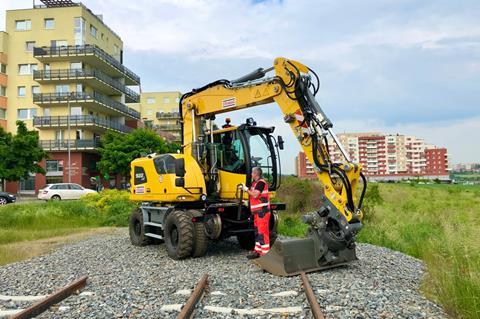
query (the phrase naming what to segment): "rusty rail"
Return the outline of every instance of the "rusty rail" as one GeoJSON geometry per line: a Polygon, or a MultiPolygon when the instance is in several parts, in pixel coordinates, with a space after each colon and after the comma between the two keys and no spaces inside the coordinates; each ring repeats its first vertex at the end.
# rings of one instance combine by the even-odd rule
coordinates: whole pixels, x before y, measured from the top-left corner
{"type": "Polygon", "coordinates": [[[184,319],[191,318],[196,305],[200,299],[204,296],[205,289],[208,283],[208,275],[206,272],[199,281],[195,287],[194,290],[180,312],[177,317],[177,319],[184,319]]]}
{"type": "Polygon", "coordinates": [[[12,316],[11,319],[21,319],[32,318],[40,314],[46,310],[51,306],[61,301],[77,291],[85,287],[88,276],[83,276],[74,282],[56,291],[45,298],[37,302],[20,312],[12,316]]]}
{"type": "Polygon", "coordinates": [[[301,272],[301,277],[303,285],[308,302],[309,302],[312,313],[315,319],[325,319],[314,293],[309,281],[305,273],[301,272]]]}

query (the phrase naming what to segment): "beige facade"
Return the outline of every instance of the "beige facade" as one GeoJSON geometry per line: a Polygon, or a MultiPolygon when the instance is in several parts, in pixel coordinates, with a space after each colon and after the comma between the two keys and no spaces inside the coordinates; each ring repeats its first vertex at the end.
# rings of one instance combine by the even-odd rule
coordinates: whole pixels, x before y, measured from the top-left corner
{"type": "MultiPolygon", "coordinates": [[[[128,105],[140,102],[140,95],[131,88],[140,86],[140,77],[123,65],[123,43],[120,37],[103,22],[101,16],[95,14],[82,4],[65,1],[48,1],[49,5],[36,6],[27,9],[11,10],[6,11],[6,33],[0,36],[0,51],[4,48],[9,60],[5,69],[8,82],[5,92],[8,102],[4,113],[6,130],[14,133],[17,119],[24,121],[29,129],[38,129],[41,146],[49,152],[55,153],[58,162],[65,166],[63,156],[67,150],[78,153],[74,158],[86,162],[77,164],[82,167],[76,168],[76,181],[85,185],[95,170],[96,152],[100,137],[109,131],[126,133],[138,126],[141,120],[140,113],[128,105]]],[[[47,172],[47,183],[49,177],[51,172],[47,172]]],[[[73,166],[65,169],[73,170],[73,166]]],[[[2,119],[0,110],[0,125],[2,119]]],[[[60,171],[53,173],[58,175],[60,171]]]]}
{"type": "Polygon", "coordinates": [[[134,105],[135,109],[141,113],[141,117],[146,127],[150,127],[157,131],[160,135],[168,140],[180,143],[181,139],[180,135],[181,133],[179,107],[179,101],[182,94],[176,91],[171,92],[142,92],[141,94],[140,103],[134,105]]]}

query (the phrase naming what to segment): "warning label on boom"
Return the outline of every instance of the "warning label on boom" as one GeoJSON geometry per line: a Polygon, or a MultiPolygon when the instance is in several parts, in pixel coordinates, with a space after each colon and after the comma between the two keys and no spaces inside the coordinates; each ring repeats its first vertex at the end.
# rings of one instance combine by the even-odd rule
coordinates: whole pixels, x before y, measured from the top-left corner
{"type": "Polygon", "coordinates": [[[236,99],[237,98],[233,97],[231,98],[230,98],[222,100],[222,108],[226,108],[235,107],[236,105],[236,99]]]}

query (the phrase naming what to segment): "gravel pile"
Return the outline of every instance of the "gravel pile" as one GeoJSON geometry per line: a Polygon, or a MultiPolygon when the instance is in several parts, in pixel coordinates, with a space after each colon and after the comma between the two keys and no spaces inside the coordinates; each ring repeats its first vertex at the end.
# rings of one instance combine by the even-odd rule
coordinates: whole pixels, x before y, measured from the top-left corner
{"type": "MultiPolygon", "coordinates": [[[[291,311],[290,318],[312,318],[298,277],[280,278],[263,272],[245,259],[247,252],[240,250],[235,240],[211,244],[206,257],[177,261],[169,259],[163,246],[134,247],[130,244],[127,230],[119,229],[112,235],[96,235],[90,239],[65,246],[50,254],[30,260],[0,267],[0,295],[46,295],[84,275],[90,276],[88,283],[81,295],[73,295],[43,314],[38,318],[175,318],[178,312],[172,309],[185,302],[191,289],[206,271],[209,275],[209,291],[199,306],[194,318],[285,318],[285,314],[240,314],[241,310],[283,308],[291,311]]],[[[420,261],[400,253],[370,245],[360,244],[357,251],[359,260],[347,266],[308,275],[319,302],[327,318],[446,318],[441,308],[423,297],[418,290],[424,271],[420,261]]],[[[27,306],[33,302],[4,300],[0,299],[0,310],[17,309],[27,306]]]]}

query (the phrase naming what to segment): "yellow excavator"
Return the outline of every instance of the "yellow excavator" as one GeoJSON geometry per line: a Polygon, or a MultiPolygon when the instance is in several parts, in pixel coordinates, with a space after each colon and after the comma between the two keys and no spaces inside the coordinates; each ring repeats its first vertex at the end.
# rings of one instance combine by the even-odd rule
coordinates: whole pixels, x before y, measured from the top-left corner
{"type": "Polygon", "coordinates": [[[255,241],[252,215],[249,208],[248,194],[243,192],[242,183],[250,187],[252,167],[261,167],[272,198],[281,183],[281,170],[279,154],[285,144],[281,136],[273,137],[274,127],[259,126],[251,117],[239,126],[233,126],[228,122],[218,130],[214,122],[217,115],[275,102],[284,114],[283,120],[290,125],[292,131],[310,162],[314,164],[317,176],[323,185],[323,193],[319,194],[322,204],[318,209],[303,216],[303,221],[309,225],[306,238],[281,240],[277,238],[278,211],[285,210],[285,203],[272,203],[269,227],[271,248],[268,254],[254,260],[258,266],[275,275],[286,276],[343,265],[357,259],[355,252],[355,237],[362,227],[362,203],[366,188],[366,181],[359,164],[353,163],[332,130],[332,124],[315,99],[319,86],[318,76],[311,69],[299,62],[284,58],[276,58],[272,67],[265,69],[260,68],[236,80],[218,80],[183,95],[179,103],[182,132],[182,151],[175,154],[151,154],[134,160],[131,164],[131,199],[143,203],[130,216],[129,234],[132,244],[140,246],[163,241],[169,256],[174,260],[205,255],[209,241],[221,240],[235,236],[242,248],[252,249],[255,241]],[[345,158],[342,163],[333,162],[329,155],[328,140],[330,136],[345,158]],[[357,187],[361,183],[363,187],[357,200],[357,187]]]}

